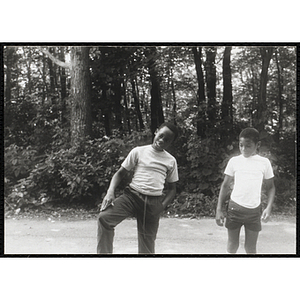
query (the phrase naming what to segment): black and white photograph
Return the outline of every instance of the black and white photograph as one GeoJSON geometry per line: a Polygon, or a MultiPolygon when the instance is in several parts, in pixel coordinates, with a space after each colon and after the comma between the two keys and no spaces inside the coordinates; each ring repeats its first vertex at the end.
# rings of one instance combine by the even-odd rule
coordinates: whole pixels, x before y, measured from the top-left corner
{"type": "Polygon", "coordinates": [[[1,113],[2,137],[0,266],[1,298],[6,299],[89,299],[97,297],[144,299],[229,299],[240,297],[244,299],[296,299],[298,294],[299,236],[297,193],[299,73],[299,15],[296,3],[289,0],[279,3],[268,1],[186,1],[182,2],[160,1],[89,1],[81,2],[57,1],[38,3],[30,1],[7,1],[1,4],[1,113]]]}
{"type": "Polygon", "coordinates": [[[166,256],[170,255],[223,256],[296,255],[296,119],[297,45],[290,43],[253,44],[217,43],[45,43],[22,43],[3,45],[4,80],[4,255],[67,255],[108,256],[117,255],[166,256]]]}

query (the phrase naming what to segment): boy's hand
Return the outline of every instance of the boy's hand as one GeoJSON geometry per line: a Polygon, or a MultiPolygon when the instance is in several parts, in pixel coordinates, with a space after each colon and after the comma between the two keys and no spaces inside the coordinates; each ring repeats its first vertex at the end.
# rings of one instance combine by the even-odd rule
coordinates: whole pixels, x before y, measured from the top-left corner
{"type": "Polygon", "coordinates": [[[268,222],[271,214],[271,209],[267,207],[263,212],[261,218],[262,221],[264,222],[268,222]]]}
{"type": "Polygon", "coordinates": [[[114,203],[113,205],[113,201],[115,198],[114,193],[108,192],[107,193],[104,198],[101,205],[100,212],[105,210],[108,206],[112,205],[113,207],[114,203]]]}
{"type": "Polygon", "coordinates": [[[224,215],[221,209],[217,209],[216,212],[216,217],[215,215],[216,222],[218,226],[223,226],[224,222],[224,215]]]}

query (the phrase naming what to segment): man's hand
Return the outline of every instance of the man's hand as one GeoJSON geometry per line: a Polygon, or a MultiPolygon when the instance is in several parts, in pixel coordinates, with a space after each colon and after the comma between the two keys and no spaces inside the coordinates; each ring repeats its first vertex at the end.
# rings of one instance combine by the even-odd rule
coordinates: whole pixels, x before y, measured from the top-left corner
{"type": "Polygon", "coordinates": [[[216,222],[218,226],[223,226],[224,222],[224,215],[221,209],[217,209],[216,212],[216,217],[215,215],[216,222]]]}
{"type": "Polygon", "coordinates": [[[113,205],[113,201],[115,198],[114,193],[112,192],[107,192],[107,193],[104,198],[101,205],[100,212],[105,210],[108,206],[112,205],[113,207],[114,203],[113,205]]]}

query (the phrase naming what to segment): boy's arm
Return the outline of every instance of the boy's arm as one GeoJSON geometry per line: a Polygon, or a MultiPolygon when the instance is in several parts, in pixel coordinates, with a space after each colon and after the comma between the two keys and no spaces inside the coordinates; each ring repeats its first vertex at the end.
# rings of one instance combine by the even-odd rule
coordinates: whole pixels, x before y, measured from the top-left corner
{"type": "Polygon", "coordinates": [[[262,215],[262,221],[266,222],[268,221],[271,214],[271,212],[275,197],[275,191],[274,178],[271,178],[266,180],[266,186],[268,194],[268,202],[267,206],[263,212],[262,215]]]}
{"type": "Polygon", "coordinates": [[[115,198],[115,191],[118,186],[124,177],[128,172],[125,168],[121,167],[120,168],[113,176],[110,183],[109,187],[105,196],[102,202],[100,210],[101,211],[105,210],[112,202],[115,198]]]}
{"type": "Polygon", "coordinates": [[[176,192],[176,182],[172,182],[174,183],[168,183],[168,189],[167,193],[162,202],[163,207],[166,208],[169,203],[174,199],[176,192]]]}
{"type": "Polygon", "coordinates": [[[224,220],[224,215],[222,211],[222,208],[227,196],[230,189],[230,186],[232,179],[233,181],[233,177],[228,175],[225,175],[223,182],[221,186],[219,195],[218,200],[216,211],[216,215],[215,217],[217,225],[222,226],[223,226],[224,220]]]}

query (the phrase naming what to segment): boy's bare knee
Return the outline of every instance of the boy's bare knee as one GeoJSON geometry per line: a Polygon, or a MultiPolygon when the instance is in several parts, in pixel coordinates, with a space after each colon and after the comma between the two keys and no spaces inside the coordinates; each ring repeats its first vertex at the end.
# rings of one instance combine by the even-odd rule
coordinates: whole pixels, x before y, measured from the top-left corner
{"type": "Polygon", "coordinates": [[[239,247],[239,242],[240,228],[236,228],[238,229],[228,229],[228,235],[227,248],[227,252],[230,253],[235,254],[237,251],[239,247]]]}
{"type": "Polygon", "coordinates": [[[227,248],[227,252],[233,254],[235,254],[237,251],[239,247],[239,242],[237,241],[228,241],[227,248]]]}

